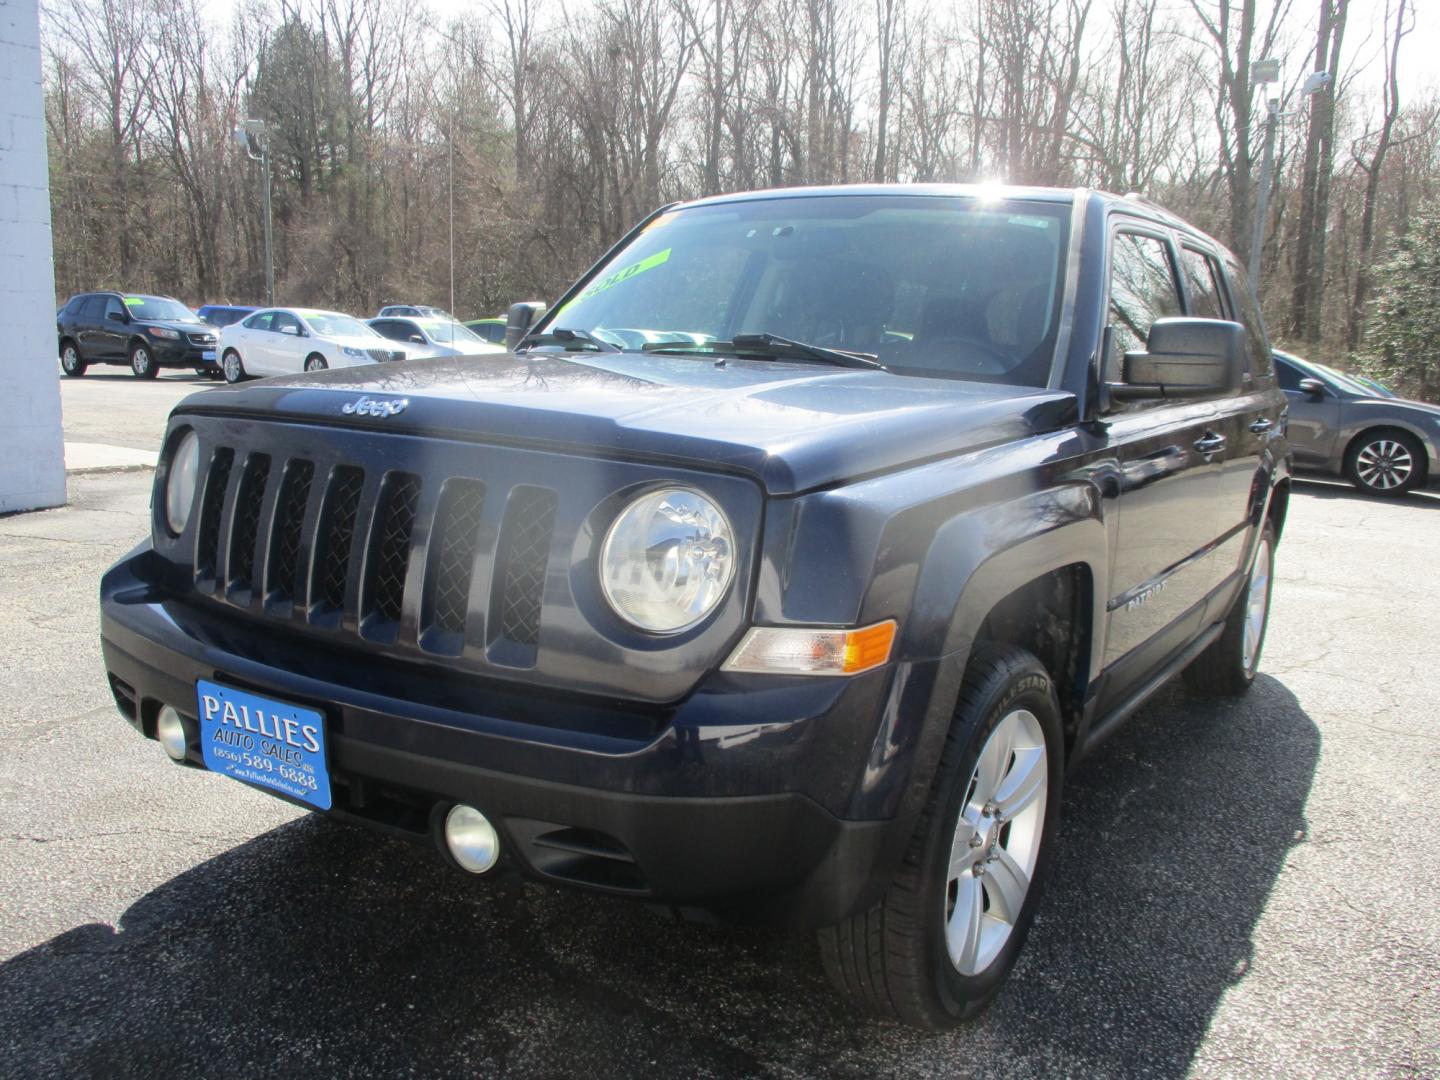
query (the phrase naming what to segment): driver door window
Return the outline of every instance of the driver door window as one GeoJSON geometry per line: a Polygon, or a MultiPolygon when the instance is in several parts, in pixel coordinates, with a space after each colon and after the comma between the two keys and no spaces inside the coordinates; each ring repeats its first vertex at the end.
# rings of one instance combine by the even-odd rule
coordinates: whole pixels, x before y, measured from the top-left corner
{"type": "Polygon", "coordinates": [[[1156,236],[1129,232],[1117,234],[1113,241],[1108,319],[1112,328],[1111,347],[1105,362],[1105,380],[1118,382],[1122,379],[1124,353],[1145,350],[1150,328],[1157,319],[1183,314],[1180,296],[1166,241],[1156,236]]]}

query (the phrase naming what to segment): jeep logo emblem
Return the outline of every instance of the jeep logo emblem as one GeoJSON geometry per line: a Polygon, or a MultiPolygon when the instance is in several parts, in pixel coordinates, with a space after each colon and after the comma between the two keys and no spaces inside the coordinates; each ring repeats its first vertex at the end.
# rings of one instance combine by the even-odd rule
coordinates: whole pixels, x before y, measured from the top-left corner
{"type": "Polygon", "coordinates": [[[409,403],[407,398],[380,400],[363,397],[357,401],[348,403],[343,406],[341,412],[347,415],[368,416],[383,418],[397,415],[405,410],[409,403]]]}

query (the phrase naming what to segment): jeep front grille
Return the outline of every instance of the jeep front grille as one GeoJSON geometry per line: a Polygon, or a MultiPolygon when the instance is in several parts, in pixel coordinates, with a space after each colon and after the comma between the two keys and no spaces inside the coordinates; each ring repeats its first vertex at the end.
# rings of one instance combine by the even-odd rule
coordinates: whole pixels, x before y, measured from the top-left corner
{"type": "Polygon", "coordinates": [[[313,577],[312,604],[318,616],[325,618],[338,618],[345,605],[352,545],[358,516],[364,475],[361,469],[341,465],[332,472],[325,499],[313,577]]]}
{"type": "Polygon", "coordinates": [[[305,595],[305,579],[300,575],[301,563],[300,558],[305,516],[314,472],[313,462],[296,458],[287,465],[279,496],[273,528],[268,580],[270,587],[267,602],[273,605],[288,605],[305,595]]]}
{"type": "Polygon", "coordinates": [[[229,588],[233,594],[247,594],[254,590],[258,583],[255,579],[255,549],[258,530],[270,465],[270,455],[254,453],[247,458],[242,474],[232,526],[231,555],[229,562],[229,588]]]}
{"type": "Polygon", "coordinates": [[[215,450],[205,477],[204,490],[200,493],[201,507],[197,538],[195,569],[197,578],[214,580],[219,563],[219,549],[220,526],[234,453],[229,447],[215,450]]]}
{"type": "Polygon", "coordinates": [[[485,490],[484,485],[475,481],[452,479],[446,483],[436,514],[430,548],[435,560],[426,592],[430,607],[423,617],[433,632],[435,652],[459,652],[465,632],[485,490]]]}
{"type": "Polygon", "coordinates": [[[362,606],[368,636],[384,640],[394,640],[402,612],[402,603],[410,559],[412,532],[414,527],[420,492],[420,479],[412,474],[392,472],[386,478],[380,499],[368,568],[368,583],[362,606]]]}
{"type": "Polygon", "coordinates": [[[485,523],[486,484],[468,477],[448,477],[438,484],[406,470],[368,470],[352,464],[320,465],[306,457],[274,458],[268,453],[221,446],[202,475],[195,561],[196,588],[228,603],[311,630],[358,634],[365,639],[447,656],[482,648],[490,662],[516,668],[533,667],[540,640],[544,591],[555,527],[557,496],[550,488],[519,484],[506,493],[498,525],[485,523]]]}
{"type": "Polygon", "coordinates": [[[511,492],[501,533],[499,565],[504,568],[496,580],[492,610],[498,612],[491,639],[493,649],[507,642],[517,647],[514,655],[517,665],[532,657],[539,638],[539,626],[544,582],[554,525],[556,500],[554,491],[521,485],[511,492]]]}

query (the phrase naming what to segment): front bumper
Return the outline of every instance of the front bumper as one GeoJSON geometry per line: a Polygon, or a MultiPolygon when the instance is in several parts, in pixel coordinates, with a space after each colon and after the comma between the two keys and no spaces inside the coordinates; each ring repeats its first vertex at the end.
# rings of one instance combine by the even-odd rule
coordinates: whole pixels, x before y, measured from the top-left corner
{"type": "Polygon", "coordinates": [[[855,807],[899,805],[883,790],[901,782],[894,740],[876,739],[877,727],[930,673],[927,666],[892,665],[849,680],[717,677],[676,707],[650,712],[556,696],[523,695],[434,667],[416,680],[367,655],[316,649],[309,641],[286,639],[235,614],[167,595],[147,569],[153,557],[147,545],[111,569],[102,583],[102,643],[107,670],[120,710],[149,738],[162,704],[180,711],[191,731],[191,765],[202,763],[195,741],[196,681],[210,679],[317,708],[325,714],[335,815],[430,843],[448,806],[463,802],[479,808],[500,830],[508,868],[536,878],[686,909],[705,909],[736,920],[802,925],[829,925],[877,901],[889,883],[915,825],[915,815],[856,818],[855,807]]]}
{"type": "Polygon", "coordinates": [[[159,366],[167,367],[218,368],[218,343],[204,346],[197,345],[187,340],[171,340],[149,337],[153,358],[159,366]],[[204,356],[207,351],[212,355],[209,359],[204,356]]]}

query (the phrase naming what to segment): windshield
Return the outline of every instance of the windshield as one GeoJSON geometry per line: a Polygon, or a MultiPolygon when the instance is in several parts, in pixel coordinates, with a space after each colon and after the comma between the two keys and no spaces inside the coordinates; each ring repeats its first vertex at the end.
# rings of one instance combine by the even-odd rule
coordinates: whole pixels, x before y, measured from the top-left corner
{"type": "Polygon", "coordinates": [[[350,316],[307,311],[298,312],[316,335],[328,337],[379,337],[380,335],[369,326],[350,316]]]}
{"type": "Polygon", "coordinates": [[[467,328],[458,322],[435,319],[416,319],[417,323],[433,341],[444,343],[476,344],[483,341],[467,328]]]}
{"type": "Polygon", "coordinates": [[[625,349],[731,341],[738,335],[765,333],[826,348],[870,354],[895,373],[1044,386],[1049,381],[1061,295],[1069,206],[1050,203],[984,200],[975,197],[857,196],[775,198],[683,209],[659,217],[594,275],[580,294],[555,312],[539,330],[578,330],[625,349]]]}
{"type": "Polygon", "coordinates": [[[1343,390],[1358,396],[1373,397],[1377,395],[1389,397],[1395,397],[1394,392],[1380,384],[1368,379],[1349,375],[1322,363],[1310,361],[1311,366],[1315,368],[1318,374],[1331,383],[1343,390]]]}
{"type": "Polygon", "coordinates": [[[124,296],[124,303],[127,310],[132,318],[145,321],[202,322],[201,318],[186,306],[176,301],[162,298],[139,296],[124,296]]]}

